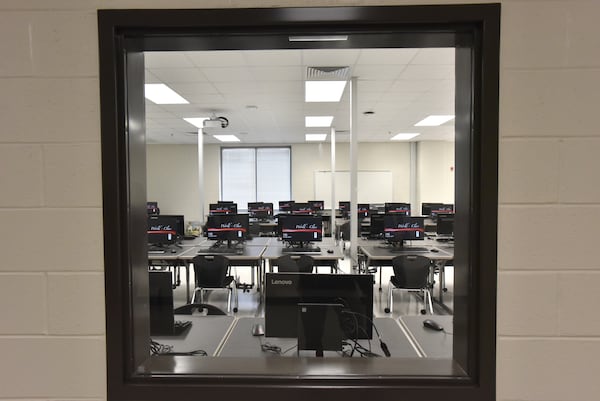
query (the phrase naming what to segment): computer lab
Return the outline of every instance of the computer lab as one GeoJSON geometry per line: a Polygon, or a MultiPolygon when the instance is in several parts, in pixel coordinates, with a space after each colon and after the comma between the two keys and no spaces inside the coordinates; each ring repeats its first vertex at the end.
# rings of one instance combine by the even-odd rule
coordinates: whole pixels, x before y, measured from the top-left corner
{"type": "Polygon", "coordinates": [[[454,120],[454,48],[409,49],[369,49],[165,52],[145,52],[146,152],[147,262],[151,352],[155,355],[255,358],[453,358],[455,165],[454,120]]]}

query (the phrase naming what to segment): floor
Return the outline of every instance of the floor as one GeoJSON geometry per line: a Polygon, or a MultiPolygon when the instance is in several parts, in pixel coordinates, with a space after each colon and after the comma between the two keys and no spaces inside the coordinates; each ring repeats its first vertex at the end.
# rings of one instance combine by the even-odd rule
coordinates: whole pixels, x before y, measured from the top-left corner
{"type": "MultiPolygon", "coordinates": [[[[416,295],[399,291],[394,292],[393,313],[385,313],[387,298],[389,278],[393,273],[392,267],[383,267],[382,278],[382,291],[378,291],[379,283],[379,273],[375,274],[374,305],[374,317],[394,317],[412,315],[418,315],[423,307],[422,299],[416,295]]],[[[264,310],[258,293],[255,288],[247,292],[238,289],[239,304],[236,316],[241,317],[249,316],[256,317],[264,316],[264,310]]],[[[444,308],[434,300],[434,314],[441,315],[451,314],[453,294],[453,266],[446,266],[446,284],[447,290],[444,294],[444,308]]],[[[227,290],[205,291],[205,302],[219,307],[226,311],[227,305],[227,290]]],[[[185,275],[183,270],[180,275],[181,283],[174,291],[174,306],[177,307],[186,304],[186,295],[185,275]]],[[[239,283],[251,283],[250,267],[232,267],[231,274],[237,277],[239,283]]],[[[340,261],[340,270],[345,273],[351,273],[352,269],[348,257],[340,261]]],[[[433,294],[437,298],[439,278],[437,274],[433,294]]],[[[329,273],[329,268],[322,267],[318,269],[318,273],[329,273]]]]}

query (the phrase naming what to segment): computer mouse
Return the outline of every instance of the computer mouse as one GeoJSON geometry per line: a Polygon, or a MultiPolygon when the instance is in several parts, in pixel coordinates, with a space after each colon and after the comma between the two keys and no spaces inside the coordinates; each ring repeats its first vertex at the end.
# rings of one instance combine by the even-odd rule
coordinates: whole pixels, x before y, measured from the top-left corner
{"type": "Polygon", "coordinates": [[[331,249],[330,249],[326,251],[328,252],[327,253],[331,254],[335,252],[331,249]]]}
{"type": "Polygon", "coordinates": [[[439,252],[439,250],[434,248],[433,247],[430,251],[430,252],[437,253],[439,252]]]}
{"type": "Polygon", "coordinates": [[[174,249],[171,249],[170,251],[171,253],[175,253],[178,252],[174,249]]]}
{"type": "Polygon", "coordinates": [[[251,330],[252,336],[263,336],[264,334],[264,326],[261,324],[257,323],[253,325],[251,330]]]}
{"type": "Polygon", "coordinates": [[[427,319],[423,321],[423,326],[432,330],[438,331],[442,331],[443,329],[444,328],[435,321],[430,319],[427,319]]]}

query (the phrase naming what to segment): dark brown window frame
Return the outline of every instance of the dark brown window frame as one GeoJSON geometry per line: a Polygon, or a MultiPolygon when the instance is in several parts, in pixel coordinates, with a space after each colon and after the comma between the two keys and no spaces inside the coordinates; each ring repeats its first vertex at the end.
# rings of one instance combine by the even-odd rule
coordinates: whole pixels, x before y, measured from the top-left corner
{"type": "MultiPolygon", "coordinates": [[[[409,400],[426,399],[444,399],[448,401],[486,401],[495,399],[496,284],[498,104],[500,4],[473,5],[292,8],[198,10],[102,10],[98,12],[99,34],[104,233],[106,299],[107,379],[109,400],[189,400],[208,397],[241,398],[253,400],[325,398],[352,400],[381,397],[409,400]],[[350,32],[361,45],[362,36],[378,35],[380,47],[456,47],[457,72],[456,105],[456,248],[455,252],[456,280],[464,290],[455,294],[454,361],[447,363],[418,360],[408,366],[399,366],[397,360],[381,358],[377,363],[337,361],[330,363],[346,374],[325,374],[307,377],[292,358],[280,358],[270,373],[285,371],[300,378],[288,375],[248,374],[252,361],[242,362],[216,358],[207,370],[202,364],[181,370],[190,361],[179,357],[148,358],[148,343],[133,338],[148,338],[146,253],[145,248],[145,147],[143,85],[143,50],[271,49],[284,47],[276,42],[288,34],[350,32]],[[228,372],[225,376],[215,375],[219,371],[228,372]],[[249,35],[254,43],[248,47],[249,35]]],[[[374,47],[367,38],[361,47],[374,47]]]]}

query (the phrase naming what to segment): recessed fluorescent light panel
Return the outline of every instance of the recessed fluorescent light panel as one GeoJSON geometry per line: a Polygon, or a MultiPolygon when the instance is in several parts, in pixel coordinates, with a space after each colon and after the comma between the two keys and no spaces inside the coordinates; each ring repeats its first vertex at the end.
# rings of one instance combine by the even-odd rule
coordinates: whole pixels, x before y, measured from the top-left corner
{"type": "Polygon", "coordinates": [[[300,35],[301,36],[289,36],[289,42],[311,42],[334,41],[347,41],[348,37],[347,35],[308,35],[304,36],[300,35]]]}
{"type": "Polygon", "coordinates": [[[199,118],[183,118],[185,121],[197,127],[198,128],[203,128],[203,124],[204,120],[208,120],[210,118],[206,117],[201,117],[199,118]]]}
{"type": "Polygon", "coordinates": [[[240,142],[240,139],[238,138],[234,135],[213,135],[214,138],[222,142],[240,142]]]}
{"type": "Polygon", "coordinates": [[[451,120],[456,116],[453,115],[431,115],[415,124],[415,126],[439,126],[451,120]]]}
{"type": "Polygon", "coordinates": [[[396,141],[409,140],[421,134],[418,133],[399,133],[389,139],[396,141]]]}
{"type": "Polygon", "coordinates": [[[156,104],[189,104],[189,102],[181,96],[166,85],[164,84],[145,84],[145,98],[156,104]]]}
{"type": "Polygon", "coordinates": [[[305,102],[339,102],[343,94],[346,85],[346,81],[305,81],[305,102]]]}
{"type": "Polygon", "coordinates": [[[305,127],[330,127],[332,123],[334,117],[332,116],[305,116],[305,127]]]}
{"type": "Polygon", "coordinates": [[[305,134],[305,140],[308,141],[325,141],[327,136],[327,134],[305,134]]]}

